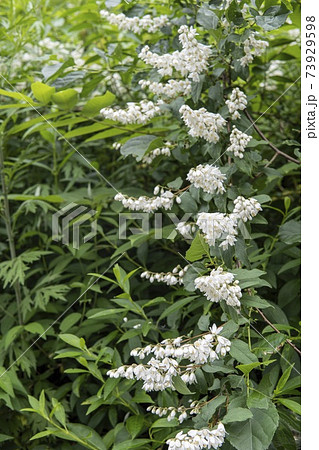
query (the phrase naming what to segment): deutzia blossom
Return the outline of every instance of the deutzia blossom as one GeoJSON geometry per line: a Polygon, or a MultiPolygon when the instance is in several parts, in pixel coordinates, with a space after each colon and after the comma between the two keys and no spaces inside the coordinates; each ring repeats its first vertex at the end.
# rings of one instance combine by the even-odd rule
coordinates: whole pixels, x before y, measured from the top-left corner
{"type": "Polygon", "coordinates": [[[110,24],[115,25],[122,30],[129,31],[139,34],[144,30],[150,33],[155,33],[163,27],[168,24],[169,20],[167,16],[163,15],[156,17],[152,18],[150,15],[146,15],[141,18],[137,17],[128,17],[122,13],[118,14],[111,13],[106,10],[102,10],[100,13],[103,18],[107,20],[110,24]]]}
{"type": "Polygon", "coordinates": [[[151,164],[156,157],[161,156],[165,156],[169,157],[171,154],[171,149],[167,146],[172,144],[169,142],[167,142],[165,147],[157,148],[155,149],[143,156],[142,161],[143,164],[151,164]]]}
{"type": "Polygon", "coordinates": [[[188,80],[178,80],[170,79],[167,83],[153,82],[146,80],[140,80],[139,83],[144,90],[147,86],[151,92],[157,95],[163,95],[169,98],[174,98],[180,95],[186,96],[191,93],[191,82],[188,80]]]}
{"type": "Polygon", "coordinates": [[[246,199],[240,195],[234,201],[234,211],[230,214],[215,212],[217,213],[209,213],[203,212],[198,214],[197,222],[196,223],[199,228],[204,234],[205,239],[208,244],[214,246],[218,240],[224,239],[219,246],[224,250],[227,250],[228,246],[233,246],[236,241],[238,222],[240,219],[244,221],[250,220],[258,214],[262,209],[258,201],[253,198],[246,199]]]}
{"type": "Polygon", "coordinates": [[[239,130],[234,126],[233,125],[233,129],[231,133],[230,138],[231,145],[227,148],[226,152],[232,152],[236,157],[243,158],[246,147],[249,142],[252,138],[252,136],[250,136],[239,130]]]}
{"type": "Polygon", "coordinates": [[[170,54],[159,55],[156,53],[150,51],[149,46],[143,47],[139,55],[139,56],[145,63],[150,65],[157,69],[162,76],[172,76],[174,70],[180,73],[183,77],[187,77],[196,82],[199,82],[199,74],[206,70],[208,66],[208,60],[211,55],[211,49],[208,47],[198,42],[195,37],[197,34],[195,28],[182,25],[177,32],[180,34],[179,39],[183,47],[182,51],[175,51],[170,54]]]}
{"type": "Polygon", "coordinates": [[[129,102],[127,104],[127,108],[125,109],[103,108],[100,112],[105,119],[110,119],[119,122],[123,124],[145,124],[151,119],[161,113],[160,105],[161,101],[156,104],[150,101],[143,100],[139,103],[129,102]]]}
{"type": "Polygon", "coordinates": [[[145,278],[147,279],[152,283],[155,281],[159,282],[163,282],[170,286],[170,285],[183,284],[183,278],[188,269],[189,266],[187,265],[183,268],[179,265],[172,270],[172,272],[166,272],[168,273],[162,272],[159,273],[155,272],[145,271],[141,274],[141,278],[145,278]]]}
{"type": "MultiPolygon", "coordinates": [[[[161,391],[167,388],[175,389],[173,381],[174,376],[180,376],[185,383],[191,384],[196,382],[195,372],[198,366],[213,362],[226,354],[230,350],[231,342],[218,334],[223,330],[214,324],[203,336],[198,339],[181,336],[173,339],[165,339],[160,343],[153,345],[149,345],[143,348],[136,348],[131,351],[131,355],[143,359],[151,354],[153,355],[146,364],[135,364],[123,366],[116,369],[110,370],[107,374],[112,378],[117,378],[121,377],[134,380],[144,380],[143,389],[147,391],[161,391]],[[190,360],[190,364],[179,366],[179,362],[186,359],[190,360]]],[[[185,413],[179,420],[181,421],[185,419],[185,413]]],[[[193,413],[197,413],[194,409],[193,413]]]]}
{"type": "Polygon", "coordinates": [[[234,201],[235,209],[234,207],[233,214],[234,214],[238,216],[239,218],[245,222],[248,220],[250,220],[257,215],[258,212],[262,210],[260,203],[255,199],[253,198],[246,199],[242,196],[238,196],[234,201]]]}
{"type": "Polygon", "coordinates": [[[143,380],[143,389],[146,391],[162,391],[168,388],[174,389],[173,380],[174,376],[178,375],[177,366],[178,368],[178,362],[174,359],[166,357],[160,360],[153,358],[145,365],[140,364],[138,365],[134,364],[130,366],[122,366],[117,369],[108,371],[107,374],[112,378],[116,378],[123,377],[128,379],[143,380]]]}
{"type": "MultiPolygon", "coordinates": [[[[215,361],[219,355],[225,356],[226,352],[230,351],[231,342],[227,339],[219,335],[224,327],[217,327],[215,323],[205,335],[191,343],[191,338],[181,337],[173,339],[165,339],[160,343],[153,345],[149,345],[144,348],[136,348],[130,352],[132,356],[137,356],[142,359],[149,354],[153,353],[157,359],[168,357],[169,358],[175,358],[179,361],[187,358],[191,362],[200,365],[215,361]]],[[[188,366],[187,371],[193,370],[193,366],[188,366]]]]}
{"type": "Polygon", "coordinates": [[[188,224],[188,223],[184,221],[180,221],[176,226],[176,230],[185,238],[183,239],[193,239],[193,236],[196,230],[196,229],[195,225],[188,224]]]}
{"type": "Polygon", "coordinates": [[[226,432],[223,424],[219,422],[217,429],[211,430],[209,429],[191,430],[186,433],[180,432],[173,439],[169,439],[166,443],[168,446],[168,450],[184,450],[216,449],[220,448],[224,442],[226,432]]]}
{"type": "Polygon", "coordinates": [[[137,198],[131,197],[126,196],[121,193],[116,194],[114,199],[121,202],[125,208],[127,208],[133,211],[154,212],[159,209],[164,208],[162,209],[168,210],[172,208],[174,203],[174,194],[170,191],[165,191],[162,188],[161,195],[152,197],[141,196],[137,198]]]}
{"type": "Polygon", "coordinates": [[[225,102],[227,106],[233,120],[240,118],[240,114],[239,114],[238,110],[244,110],[247,106],[247,98],[245,94],[237,87],[232,90],[228,100],[225,102]]]}
{"type": "Polygon", "coordinates": [[[147,412],[148,411],[159,416],[160,417],[167,416],[167,420],[168,422],[172,421],[176,416],[181,424],[188,417],[188,413],[191,415],[199,413],[202,406],[205,405],[205,402],[201,404],[197,401],[192,401],[189,407],[181,406],[177,408],[171,406],[169,407],[161,407],[152,405],[147,408],[147,412]]]}
{"type": "Polygon", "coordinates": [[[231,273],[223,271],[222,266],[212,270],[209,276],[203,276],[196,278],[194,282],[196,288],[200,290],[211,302],[219,302],[224,299],[228,305],[236,307],[240,307],[240,302],[239,300],[242,296],[241,290],[239,286],[239,283],[236,279],[234,282],[234,275],[231,273]]]}
{"type": "Polygon", "coordinates": [[[237,219],[234,215],[216,212],[217,213],[209,213],[203,212],[198,214],[198,218],[196,223],[200,229],[204,234],[206,242],[211,246],[215,246],[217,240],[224,239],[220,245],[225,251],[228,247],[228,245],[232,246],[236,243],[237,227],[237,219]]]}
{"type": "Polygon", "coordinates": [[[219,137],[218,132],[222,130],[226,123],[226,121],[220,114],[216,114],[209,112],[204,108],[200,108],[199,110],[193,110],[187,105],[183,105],[179,110],[185,123],[190,129],[189,134],[194,137],[203,137],[206,141],[216,143],[219,141],[219,137]]]}
{"type": "Polygon", "coordinates": [[[244,48],[245,56],[241,58],[241,64],[242,66],[246,66],[253,61],[253,57],[256,56],[260,56],[265,50],[268,46],[269,45],[267,41],[259,40],[258,41],[255,37],[256,33],[252,33],[249,37],[249,38],[244,41],[244,48]]]}
{"type": "Polygon", "coordinates": [[[225,190],[223,183],[226,178],[226,176],[220,172],[217,166],[206,164],[204,165],[199,165],[195,168],[192,168],[187,175],[187,179],[197,188],[202,188],[204,192],[213,194],[217,192],[217,193],[222,194],[225,190]]]}

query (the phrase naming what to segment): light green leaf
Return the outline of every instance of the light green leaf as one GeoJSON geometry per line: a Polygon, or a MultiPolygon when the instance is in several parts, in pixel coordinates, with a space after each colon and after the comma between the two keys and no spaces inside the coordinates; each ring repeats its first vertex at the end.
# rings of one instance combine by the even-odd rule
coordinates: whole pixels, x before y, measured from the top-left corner
{"type": "Polygon", "coordinates": [[[78,99],[78,94],[76,90],[72,89],[65,89],[67,90],[60,91],[52,95],[52,101],[58,105],[61,109],[69,110],[73,108],[77,103],[78,99]]]}
{"type": "Polygon", "coordinates": [[[240,407],[236,407],[232,409],[223,417],[222,421],[224,425],[225,424],[235,422],[242,422],[253,417],[252,413],[249,409],[240,407]]]}
{"type": "Polygon", "coordinates": [[[45,84],[41,82],[38,81],[32,84],[31,83],[31,87],[34,97],[42,103],[47,104],[50,100],[52,96],[55,92],[55,87],[52,87],[45,84]]]}

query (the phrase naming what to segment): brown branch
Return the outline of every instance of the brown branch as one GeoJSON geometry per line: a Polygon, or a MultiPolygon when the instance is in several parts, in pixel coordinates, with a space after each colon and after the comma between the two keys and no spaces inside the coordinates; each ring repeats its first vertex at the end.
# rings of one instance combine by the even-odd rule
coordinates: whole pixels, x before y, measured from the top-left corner
{"type": "Polygon", "coordinates": [[[252,117],[250,115],[247,110],[245,110],[245,114],[252,124],[252,125],[261,138],[266,141],[271,148],[278,154],[295,163],[300,164],[300,161],[292,157],[284,152],[280,150],[273,144],[269,140],[263,133],[256,124],[252,117]]]}
{"type": "MultiPolygon", "coordinates": [[[[278,333],[280,333],[280,332],[267,318],[262,312],[259,308],[256,308],[256,309],[261,316],[265,321],[272,329],[278,333]]],[[[301,351],[292,343],[290,339],[287,339],[286,341],[288,345],[290,345],[301,357],[301,351]]]]}

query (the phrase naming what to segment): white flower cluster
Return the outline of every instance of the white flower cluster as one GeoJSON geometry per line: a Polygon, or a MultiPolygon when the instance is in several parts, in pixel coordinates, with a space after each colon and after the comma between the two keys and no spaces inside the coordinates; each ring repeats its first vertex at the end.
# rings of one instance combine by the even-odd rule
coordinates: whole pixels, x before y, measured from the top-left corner
{"type": "Polygon", "coordinates": [[[243,158],[246,147],[249,142],[252,138],[252,136],[250,136],[239,130],[234,126],[233,125],[233,129],[231,133],[230,138],[231,145],[227,148],[226,152],[232,152],[236,157],[243,158]]]}
{"type": "Polygon", "coordinates": [[[254,56],[260,56],[265,50],[268,46],[269,45],[267,41],[259,40],[258,41],[255,37],[256,33],[252,33],[249,37],[249,38],[244,41],[244,48],[245,56],[241,58],[241,64],[242,66],[246,66],[253,61],[254,56]]]}
{"type": "Polygon", "coordinates": [[[146,15],[141,18],[137,17],[128,17],[122,13],[118,14],[111,13],[106,10],[101,10],[100,15],[105,19],[112,25],[116,25],[119,29],[127,31],[132,31],[137,34],[139,34],[144,30],[150,33],[155,33],[163,27],[168,24],[169,20],[167,16],[163,15],[156,17],[152,18],[150,15],[146,15]]]}
{"type": "Polygon", "coordinates": [[[253,198],[246,199],[242,196],[238,196],[234,201],[235,209],[234,207],[233,214],[234,214],[239,218],[245,222],[248,220],[250,220],[258,214],[258,212],[262,210],[260,203],[255,199],[253,198]]]}
{"type": "Polygon", "coordinates": [[[194,137],[203,137],[206,141],[216,143],[218,142],[219,138],[218,132],[222,130],[226,123],[226,121],[220,114],[216,114],[209,112],[204,108],[200,108],[199,110],[193,110],[187,105],[183,105],[179,110],[185,123],[190,129],[189,134],[194,137]]]}
{"type": "Polygon", "coordinates": [[[210,331],[191,343],[192,338],[180,337],[173,339],[167,339],[155,345],[149,345],[144,348],[136,348],[131,351],[131,355],[142,359],[151,354],[155,355],[150,359],[147,364],[134,364],[127,366],[122,366],[117,369],[110,370],[107,374],[112,378],[117,378],[121,377],[129,379],[143,380],[143,389],[147,391],[161,391],[167,388],[175,389],[173,382],[173,377],[179,375],[185,383],[191,384],[196,382],[195,371],[198,365],[202,365],[208,363],[212,363],[221,356],[225,356],[230,349],[231,342],[218,334],[222,331],[222,327],[217,328],[215,324],[208,330],[210,331]],[[192,363],[187,365],[179,366],[179,361],[187,359],[192,363]]]}
{"type": "Polygon", "coordinates": [[[232,91],[229,97],[229,99],[225,102],[231,115],[231,119],[235,120],[240,118],[240,113],[237,111],[242,110],[244,110],[247,106],[247,98],[245,94],[237,87],[232,90],[232,91]]]}
{"type": "Polygon", "coordinates": [[[158,273],[149,271],[145,271],[141,274],[141,278],[145,278],[147,279],[152,283],[155,281],[159,282],[163,282],[170,286],[170,285],[183,284],[183,278],[188,269],[189,266],[187,265],[183,268],[179,265],[172,270],[172,272],[166,272],[168,273],[162,272],[158,273]]]}
{"type": "Polygon", "coordinates": [[[179,38],[183,49],[180,51],[174,51],[173,53],[161,55],[150,51],[149,46],[143,47],[139,55],[139,56],[145,63],[150,65],[157,69],[162,76],[171,76],[174,70],[180,73],[183,77],[187,77],[195,82],[199,82],[199,74],[206,70],[208,66],[208,60],[211,55],[211,49],[208,47],[198,42],[195,37],[197,34],[195,28],[182,25],[177,32],[180,34],[179,38]]]}
{"type": "Polygon", "coordinates": [[[223,299],[229,305],[235,307],[240,307],[240,302],[239,300],[242,296],[241,290],[239,286],[239,283],[236,279],[234,282],[234,275],[228,272],[224,272],[222,266],[212,270],[209,276],[203,276],[196,278],[194,282],[196,288],[200,290],[211,302],[219,302],[223,299]]]}
{"type": "Polygon", "coordinates": [[[121,202],[125,208],[127,208],[133,211],[154,212],[161,208],[168,210],[172,208],[174,203],[174,197],[178,203],[179,198],[174,196],[174,194],[170,191],[165,191],[162,189],[160,196],[151,197],[141,196],[137,198],[127,196],[121,193],[115,195],[114,199],[121,202]]]}
{"type": "Polygon", "coordinates": [[[190,408],[188,408],[181,406],[177,408],[173,407],[169,407],[149,406],[146,410],[161,417],[167,415],[167,422],[171,421],[177,416],[180,423],[182,423],[188,416],[188,411],[190,415],[197,414],[200,412],[200,406],[199,402],[193,401],[190,406],[190,408]]]}
{"type": "Polygon", "coordinates": [[[159,360],[151,358],[147,365],[135,364],[128,366],[122,366],[117,369],[108,371],[107,374],[111,378],[117,378],[121,377],[133,380],[141,380],[144,382],[142,388],[146,391],[162,391],[168,388],[174,389],[173,380],[174,376],[178,375],[178,362],[171,358],[166,358],[159,360]]]}
{"type": "Polygon", "coordinates": [[[223,183],[226,177],[217,167],[209,164],[201,165],[200,163],[196,168],[192,168],[187,175],[187,179],[197,188],[202,188],[204,192],[212,194],[217,193],[222,194],[225,190],[223,183]]]}
{"type": "Polygon", "coordinates": [[[126,109],[103,108],[100,112],[105,119],[110,119],[119,122],[123,124],[145,124],[151,119],[157,115],[161,114],[160,106],[161,102],[154,103],[154,102],[146,100],[142,100],[140,103],[128,102],[126,109]]]}
{"type": "Polygon", "coordinates": [[[196,230],[196,226],[194,225],[189,224],[184,221],[180,221],[176,226],[176,230],[185,238],[183,239],[193,239],[193,236],[196,230]]]}
{"type": "MultiPolygon", "coordinates": [[[[215,361],[218,357],[218,355],[225,356],[230,349],[231,343],[229,340],[219,335],[224,327],[217,327],[215,323],[210,328],[208,333],[191,343],[189,338],[180,337],[173,339],[166,339],[155,345],[149,345],[144,348],[137,348],[131,351],[131,356],[137,356],[141,359],[150,354],[153,353],[157,359],[166,358],[175,358],[178,360],[187,359],[193,363],[200,365],[215,361]],[[183,342],[188,342],[184,344],[183,342]]],[[[193,366],[188,366],[189,369],[193,370],[193,366]]]]}
{"type": "Polygon", "coordinates": [[[230,214],[215,212],[217,213],[209,213],[203,212],[198,214],[197,225],[204,234],[208,244],[214,246],[217,240],[224,239],[219,246],[224,250],[227,250],[228,246],[233,246],[236,241],[238,222],[240,219],[244,221],[250,220],[257,215],[258,212],[262,210],[261,206],[257,200],[253,198],[246,199],[240,195],[234,201],[234,211],[230,214]]]}
{"type": "Polygon", "coordinates": [[[237,219],[234,215],[216,212],[217,213],[209,213],[203,212],[198,214],[198,218],[196,223],[200,230],[204,233],[206,242],[211,246],[215,246],[217,240],[224,239],[219,246],[224,250],[227,250],[228,246],[232,246],[236,243],[237,227],[237,219]]]}
{"type": "Polygon", "coordinates": [[[142,159],[142,163],[145,164],[151,164],[155,158],[162,155],[163,156],[167,156],[168,158],[171,154],[171,151],[169,147],[171,144],[170,142],[166,142],[166,146],[165,147],[157,148],[146,154],[142,159]]]}
{"type": "Polygon", "coordinates": [[[122,79],[119,73],[115,72],[108,72],[105,77],[105,81],[110,87],[115,94],[119,97],[123,99],[123,95],[124,97],[128,92],[128,91],[127,87],[123,84],[122,79]]]}
{"type": "Polygon", "coordinates": [[[153,82],[146,80],[140,80],[139,83],[144,90],[147,86],[151,92],[157,95],[163,95],[169,98],[174,98],[180,95],[186,96],[191,93],[191,82],[188,80],[178,80],[170,79],[167,83],[153,82]]]}
{"type": "Polygon", "coordinates": [[[166,443],[168,444],[168,450],[190,450],[213,449],[218,449],[223,445],[226,432],[223,424],[219,422],[217,429],[211,430],[209,429],[191,430],[186,433],[180,432],[173,439],[169,439],[166,443]]]}

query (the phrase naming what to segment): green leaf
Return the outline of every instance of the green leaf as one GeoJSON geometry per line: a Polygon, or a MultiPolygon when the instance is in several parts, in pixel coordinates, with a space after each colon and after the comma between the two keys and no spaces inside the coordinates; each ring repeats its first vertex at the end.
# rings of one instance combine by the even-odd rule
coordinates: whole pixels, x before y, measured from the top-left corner
{"type": "Polygon", "coordinates": [[[205,5],[198,10],[196,19],[198,23],[206,29],[208,30],[211,29],[217,29],[219,19],[217,15],[210,9],[205,5]]]}
{"type": "Polygon", "coordinates": [[[137,161],[140,161],[153,143],[156,142],[160,145],[162,140],[153,135],[144,135],[142,136],[138,136],[131,139],[125,142],[125,144],[121,147],[120,151],[122,155],[126,156],[131,155],[135,157],[137,161]]]}
{"type": "Polygon", "coordinates": [[[172,419],[174,420],[168,421],[167,418],[161,418],[153,422],[153,423],[150,428],[174,428],[179,425],[177,418],[172,419]]]}
{"type": "Polygon", "coordinates": [[[52,101],[58,105],[61,109],[69,110],[73,108],[77,103],[78,99],[78,94],[76,90],[72,89],[65,89],[67,90],[60,91],[52,95],[52,101]]]}
{"type": "Polygon", "coordinates": [[[144,423],[144,417],[141,415],[135,415],[137,416],[132,416],[127,419],[126,422],[126,428],[127,430],[130,434],[133,440],[139,433],[140,433],[143,427],[144,423]]]}
{"type": "Polygon", "coordinates": [[[260,362],[256,362],[248,364],[238,365],[235,367],[245,374],[246,375],[248,375],[253,369],[258,368],[263,365],[266,366],[276,361],[277,360],[266,360],[268,361],[260,362]]]}
{"type": "Polygon", "coordinates": [[[36,434],[31,438],[29,439],[31,440],[40,439],[40,438],[48,436],[54,434],[54,431],[52,430],[47,430],[40,432],[36,434]]]}
{"type": "Polygon", "coordinates": [[[190,303],[195,297],[193,296],[191,297],[187,297],[177,301],[170,306],[166,309],[164,311],[160,316],[158,320],[160,321],[161,320],[166,317],[167,317],[174,312],[181,309],[184,306],[188,303],[190,303]]]}
{"type": "Polygon", "coordinates": [[[253,363],[258,362],[256,355],[251,352],[247,343],[238,339],[237,340],[233,340],[231,343],[230,351],[230,355],[234,358],[239,362],[245,364],[249,364],[253,363]]]}
{"type": "Polygon", "coordinates": [[[222,421],[224,425],[225,424],[235,422],[242,422],[253,417],[252,413],[249,409],[240,407],[236,407],[232,409],[223,417],[222,421]]]}
{"type": "Polygon", "coordinates": [[[276,399],[276,400],[286,407],[299,415],[301,415],[301,405],[295,401],[288,399],[280,398],[276,399]]]}
{"type": "Polygon", "coordinates": [[[107,107],[113,103],[115,99],[115,95],[108,91],[103,95],[101,96],[97,96],[89,100],[88,101],[83,108],[82,113],[86,116],[90,117],[95,116],[99,114],[101,109],[105,107],[107,107]]]}
{"type": "Polygon", "coordinates": [[[45,331],[45,330],[41,324],[37,322],[33,322],[24,326],[24,329],[29,332],[32,333],[40,334],[40,335],[44,333],[45,331]]]}
{"type": "Polygon", "coordinates": [[[60,329],[63,333],[65,332],[78,322],[81,318],[82,317],[81,313],[72,313],[63,319],[60,325],[60,329]]]}
{"type": "Polygon", "coordinates": [[[278,5],[270,7],[266,10],[262,16],[256,16],[255,18],[257,25],[261,26],[265,31],[270,31],[278,28],[285,23],[288,16],[289,12],[286,8],[278,5]]]}
{"type": "Polygon", "coordinates": [[[186,384],[179,375],[175,377],[173,377],[173,384],[175,388],[180,394],[187,395],[193,394],[188,388],[186,384]]]}
{"type": "Polygon", "coordinates": [[[254,415],[249,419],[243,422],[233,423],[226,426],[226,430],[228,434],[227,438],[232,445],[238,450],[264,450],[268,449],[273,437],[279,421],[279,417],[275,406],[271,403],[268,409],[262,409],[252,408],[250,412],[254,415]]]}
{"type": "Polygon", "coordinates": [[[301,240],[301,223],[294,220],[291,220],[282,225],[279,230],[279,236],[282,241],[287,244],[292,244],[299,243],[301,240]]]}
{"type": "Polygon", "coordinates": [[[31,83],[31,87],[34,97],[41,102],[41,103],[46,104],[50,101],[52,96],[55,92],[55,87],[52,87],[45,84],[41,82],[38,81],[32,84],[31,83]]]}
{"type": "Polygon", "coordinates": [[[198,232],[195,237],[190,247],[187,251],[185,256],[188,261],[192,262],[196,261],[200,259],[205,255],[209,254],[209,247],[207,243],[204,240],[203,236],[198,232]]]}
{"type": "Polygon", "coordinates": [[[200,415],[202,419],[208,422],[212,417],[217,409],[219,407],[226,402],[227,397],[223,395],[219,395],[219,396],[210,401],[204,406],[201,409],[200,415]]]}
{"type": "Polygon", "coordinates": [[[81,338],[71,334],[59,334],[60,339],[61,339],[68,344],[74,347],[81,349],[83,349],[83,343],[81,342],[81,338]]]}
{"type": "Polygon", "coordinates": [[[274,396],[278,395],[282,391],[286,384],[289,378],[294,365],[295,364],[291,364],[284,372],[280,378],[277,384],[276,388],[274,392],[274,396]]]}
{"type": "Polygon", "coordinates": [[[144,446],[150,442],[151,442],[150,439],[135,439],[133,440],[127,440],[117,444],[111,449],[114,450],[124,450],[137,449],[141,449],[145,448],[144,446]]]}

